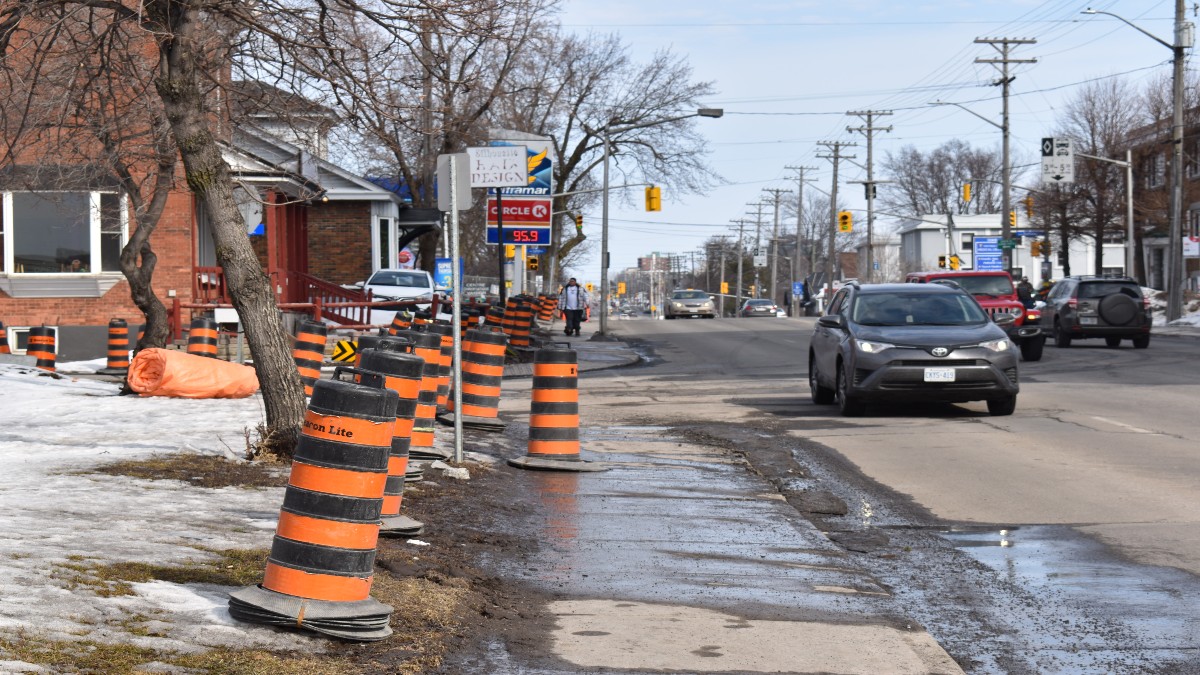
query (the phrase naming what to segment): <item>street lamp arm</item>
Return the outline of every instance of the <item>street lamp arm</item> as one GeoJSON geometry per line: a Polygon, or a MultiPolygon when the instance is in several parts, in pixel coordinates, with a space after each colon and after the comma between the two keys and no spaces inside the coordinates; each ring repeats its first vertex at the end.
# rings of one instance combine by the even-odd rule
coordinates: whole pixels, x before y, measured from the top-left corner
{"type": "MultiPolygon", "coordinates": [[[[1010,187],[1026,191],[1027,192],[1041,194],[1045,193],[1045,190],[1014,184],[1010,184],[1010,187]]],[[[967,181],[968,183],[977,182],[985,182],[1003,185],[1003,182],[992,179],[980,178],[972,178],[967,181]]],[[[1087,156],[1080,153],[1075,153],[1075,156],[1087,156]]]]}
{"type": "Polygon", "coordinates": [[[1096,160],[1113,164],[1123,168],[1127,168],[1130,166],[1129,162],[1085,154],[1083,153],[1075,152],[1073,156],[1096,160]]]}
{"type": "Polygon", "coordinates": [[[1099,14],[1107,15],[1117,19],[1130,26],[1166,47],[1169,49],[1175,50],[1175,46],[1165,41],[1135,24],[1114,13],[1088,8],[1080,13],[1092,15],[1099,14]]]}
{"type": "Polygon", "coordinates": [[[960,104],[955,102],[943,101],[936,101],[930,102],[930,105],[953,105],[969,113],[999,129],[1004,130],[1004,126],[960,104]]]}

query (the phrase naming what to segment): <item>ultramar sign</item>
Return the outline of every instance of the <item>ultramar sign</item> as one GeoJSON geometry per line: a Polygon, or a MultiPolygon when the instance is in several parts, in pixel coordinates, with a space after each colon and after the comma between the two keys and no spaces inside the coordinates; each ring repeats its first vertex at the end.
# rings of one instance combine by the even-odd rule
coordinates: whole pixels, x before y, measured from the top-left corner
{"type": "Polygon", "coordinates": [[[525,186],[528,181],[528,164],[526,158],[526,148],[522,146],[489,146],[467,148],[470,159],[470,187],[504,187],[525,186]]]}

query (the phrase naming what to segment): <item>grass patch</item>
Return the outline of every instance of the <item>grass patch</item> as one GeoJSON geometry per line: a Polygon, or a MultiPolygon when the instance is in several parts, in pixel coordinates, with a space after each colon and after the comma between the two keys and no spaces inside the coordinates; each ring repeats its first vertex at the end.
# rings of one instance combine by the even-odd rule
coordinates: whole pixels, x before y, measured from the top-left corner
{"type": "Polygon", "coordinates": [[[407,657],[401,662],[387,664],[388,671],[408,675],[432,671],[440,666],[450,643],[450,638],[460,632],[463,606],[472,602],[473,594],[466,580],[446,577],[436,572],[428,572],[424,578],[405,577],[399,578],[377,570],[372,586],[372,597],[394,607],[391,624],[395,633],[388,641],[389,651],[398,652],[407,657]]]}
{"type": "Polygon", "coordinates": [[[264,549],[237,549],[223,550],[201,549],[216,555],[217,559],[199,560],[179,565],[159,565],[137,562],[100,563],[77,555],[70,555],[67,562],[59,564],[51,576],[64,582],[70,590],[87,589],[102,598],[134,594],[131,583],[143,583],[158,580],[181,584],[201,583],[240,587],[260,583],[268,551],[264,549]]]}
{"type": "Polygon", "coordinates": [[[233,486],[242,487],[281,487],[286,485],[288,477],[287,465],[276,462],[234,462],[219,456],[188,453],[157,455],[147,458],[122,461],[88,470],[80,473],[98,473],[117,476],[128,476],[151,480],[179,480],[199,487],[216,488],[233,486]]]}

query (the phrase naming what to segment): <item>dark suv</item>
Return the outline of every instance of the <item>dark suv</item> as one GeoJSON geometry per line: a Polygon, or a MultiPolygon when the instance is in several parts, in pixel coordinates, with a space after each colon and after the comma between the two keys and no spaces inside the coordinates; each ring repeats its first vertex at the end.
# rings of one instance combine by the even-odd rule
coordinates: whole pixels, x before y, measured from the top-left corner
{"type": "Polygon", "coordinates": [[[1135,348],[1149,347],[1152,316],[1149,298],[1145,297],[1136,280],[1126,277],[1073,276],[1064,278],[1055,284],[1047,297],[1041,316],[1042,328],[1053,335],[1057,347],[1069,347],[1074,339],[1104,338],[1109,347],[1117,347],[1122,339],[1131,339],[1135,348]]]}
{"type": "Polygon", "coordinates": [[[845,416],[862,415],[868,400],[963,402],[985,400],[991,415],[1012,415],[1019,389],[1017,348],[1002,328],[1015,320],[1009,313],[987,314],[972,295],[955,286],[936,283],[908,284],[846,285],[836,293],[825,316],[820,317],[811,342],[809,358],[809,385],[815,404],[837,403],[845,416]]]}

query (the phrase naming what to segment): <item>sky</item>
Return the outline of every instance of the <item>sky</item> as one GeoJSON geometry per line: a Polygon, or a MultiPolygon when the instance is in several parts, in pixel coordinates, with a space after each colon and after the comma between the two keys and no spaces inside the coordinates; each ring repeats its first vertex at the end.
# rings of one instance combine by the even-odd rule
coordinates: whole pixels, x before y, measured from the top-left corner
{"type": "MultiPolygon", "coordinates": [[[[1035,162],[1041,137],[1052,135],[1064,106],[1086,81],[1122,75],[1137,90],[1154,77],[1170,76],[1172,51],[1111,16],[1080,14],[1088,7],[1120,15],[1167,42],[1173,42],[1173,1],[932,0],[916,3],[867,0],[745,0],[735,3],[706,0],[564,0],[559,20],[569,33],[618,33],[640,62],[663,48],[687,57],[698,81],[711,81],[717,93],[700,105],[725,109],[721,119],[697,118],[695,127],[707,138],[710,164],[726,181],[702,194],[678,194],[664,188],[662,212],[645,213],[639,194],[635,206],[611,202],[610,227],[611,276],[652,252],[691,254],[713,235],[737,235],[731,220],[749,217],[751,204],[768,199],[767,189],[796,189],[795,173],[785,166],[813,167],[805,190],[830,190],[832,170],[819,141],[852,141],[859,147],[844,150],[866,164],[866,138],[845,128],[864,124],[862,119],[844,114],[852,110],[891,110],[893,115],[877,117],[876,126],[893,126],[892,132],[876,132],[873,150],[877,181],[883,156],[909,144],[927,151],[955,138],[975,146],[1000,149],[1000,129],[955,106],[930,106],[932,100],[954,101],[999,124],[1001,106],[996,67],[973,60],[998,56],[993,46],[973,43],[977,37],[1035,38],[1038,43],[1014,48],[1013,58],[1037,58],[1036,64],[1014,66],[1010,109],[1011,145],[1014,161],[1035,162]]],[[[843,161],[839,174],[839,200],[855,211],[855,228],[865,227],[864,187],[865,170],[843,161]]],[[[578,272],[589,280],[599,281],[599,246],[578,272]]],[[[600,238],[600,206],[585,215],[589,237],[600,238]]],[[[765,213],[764,237],[770,233],[772,210],[765,213]]],[[[877,215],[876,228],[887,228],[890,219],[877,215]]]]}

